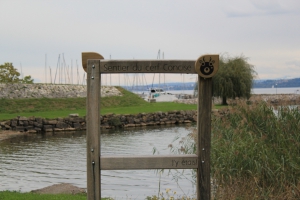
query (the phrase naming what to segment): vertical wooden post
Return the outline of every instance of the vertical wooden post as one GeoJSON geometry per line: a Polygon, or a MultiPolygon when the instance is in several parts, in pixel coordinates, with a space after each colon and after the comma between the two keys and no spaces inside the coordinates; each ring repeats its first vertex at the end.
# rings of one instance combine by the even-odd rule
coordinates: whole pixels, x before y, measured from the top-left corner
{"type": "Polygon", "coordinates": [[[87,134],[86,138],[87,142],[87,200],[99,200],[101,196],[101,187],[100,156],[100,93],[101,86],[100,65],[100,60],[88,60],[87,71],[87,100],[86,105],[87,103],[87,134]]]}
{"type": "Polygon", "coordinates": [[[197,200],[210,200],[211,196],[210,168],[210,159],[211,137],[211,121],[212,99],[212,78],[204,78],[198,75],[198,120],[197,124],[198,136],[198,146],[197,150],[198,160],[197,185],[197,200]]]}

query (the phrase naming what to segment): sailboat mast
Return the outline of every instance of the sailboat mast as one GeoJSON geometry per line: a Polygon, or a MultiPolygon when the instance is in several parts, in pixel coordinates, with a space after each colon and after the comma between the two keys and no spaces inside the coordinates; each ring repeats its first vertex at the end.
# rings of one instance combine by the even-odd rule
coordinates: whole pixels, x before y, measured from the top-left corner
{"type": "Polygon", "coordinates": [[[47,83],[47,54],[45,54],[45,83],[47,83]]]}

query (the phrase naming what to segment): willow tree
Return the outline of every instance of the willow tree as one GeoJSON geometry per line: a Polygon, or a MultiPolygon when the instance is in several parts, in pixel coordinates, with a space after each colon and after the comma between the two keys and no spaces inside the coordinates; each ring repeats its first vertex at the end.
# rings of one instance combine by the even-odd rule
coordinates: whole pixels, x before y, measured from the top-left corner
{"type": "Polygon", "coordinates": [[[250,98],[252,85],[253,80],[256,74],[254,70],[254,66],[248,63],[247,59],[243,56],[232,57],[228,57],[220,56],[219,70],[213,78],[213,96],[218,96],[222,98],[222,104],[225,105],[227,104],[227,98],[234,98],[238,97],[239,98],[243,97],[248,99],[250,98]]]}

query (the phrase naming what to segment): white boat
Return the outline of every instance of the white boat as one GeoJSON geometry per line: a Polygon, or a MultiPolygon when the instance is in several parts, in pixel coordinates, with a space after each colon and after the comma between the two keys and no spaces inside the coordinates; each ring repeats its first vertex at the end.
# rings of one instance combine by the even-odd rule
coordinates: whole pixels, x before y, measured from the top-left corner
{"type": "Polygon", "coordinates": [[[152,102],[171,102],[178,99],[174,94],[169,93],[165,91],[161,88],[151,88],[149,94],[148,98],[147,96],[147,101],[152,102]]]}

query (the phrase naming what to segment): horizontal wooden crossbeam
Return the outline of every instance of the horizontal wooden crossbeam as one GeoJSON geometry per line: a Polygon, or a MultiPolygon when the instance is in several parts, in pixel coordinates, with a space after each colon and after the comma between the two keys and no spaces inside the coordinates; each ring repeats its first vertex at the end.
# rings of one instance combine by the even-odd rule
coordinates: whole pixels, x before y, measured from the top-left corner
{"type": "Polygon", "coordinates": [[[154,169],[198,169],[198,159],[197,155],[193,154],[187,155],[155,155],[123,156],[100,156],[100,170],[131,170],[154,169]]]}
{"type": "Polygon", "coordinates": [[[196,73],[195,68],[195,60],[99,60],[100,62],[100,73],[185,73],[194,74],[196,73]]]}

